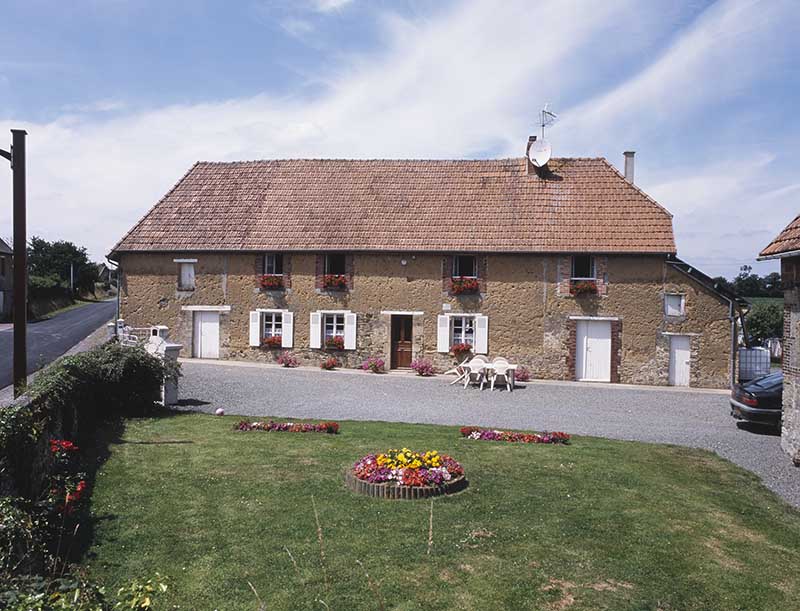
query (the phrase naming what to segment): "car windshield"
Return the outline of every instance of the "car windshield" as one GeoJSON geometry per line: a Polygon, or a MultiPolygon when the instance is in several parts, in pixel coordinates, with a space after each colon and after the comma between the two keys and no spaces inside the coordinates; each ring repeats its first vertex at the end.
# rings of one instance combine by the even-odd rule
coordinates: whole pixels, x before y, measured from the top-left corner
{"type": "Polygon", "coordinates": [[[783,383],[783,376],[782,372],[776,372],[754,380],[747,384],[748,387],[754,389],[765,389],[772,388],[783,383]]]}

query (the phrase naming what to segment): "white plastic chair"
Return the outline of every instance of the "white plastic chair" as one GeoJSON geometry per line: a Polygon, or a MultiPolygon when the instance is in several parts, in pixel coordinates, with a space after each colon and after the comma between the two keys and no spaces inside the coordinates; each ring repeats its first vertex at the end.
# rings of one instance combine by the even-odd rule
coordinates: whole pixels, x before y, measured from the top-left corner
{"type": "Polygon", "coordinates": [[[493,364],[492,373],[490,379],[490,388],[492,391],[498,378],[502,378],[506,385],[508,391],[512,391],[509,373],[509,368],[507,363],[500,363],[496,362],[493,364]]]}
{"type": "Polygon", "coordinates": [[[485,368],[486,364],[485,361],[481,359],[472,359],[467,365],[467,372],[465,376],[465,381],[464,388],[466,389],[470,383],[480,383],[480,388],[482,391],[486,380],[485,368]]]}
{"type": "Polygon", "coordinates": [[[453,373],[457,375],[456,379],[451,382],[450,385],[455,384],[463,380],[467,372],[466,366],[470,360],[468,356],[462,362],[446,372],[445,371],[445,375],[453,373]]]}
{"type": "Polygon", "coordinates": [[[507,359],[503,357],[495,357],[492,362],[493,365],[499,363],[505,364],[508,365],[509,363],[507,359]]]}

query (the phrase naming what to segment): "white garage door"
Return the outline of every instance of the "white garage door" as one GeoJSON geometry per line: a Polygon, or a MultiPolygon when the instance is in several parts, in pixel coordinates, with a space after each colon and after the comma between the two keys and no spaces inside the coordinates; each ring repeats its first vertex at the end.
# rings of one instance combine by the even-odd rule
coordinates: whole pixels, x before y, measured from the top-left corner
{"type": "Polygon", "coordinates": [[[219,313],[210,311],[194,311],[194,318],[193,341],[193,354],[195,357],[213,359],[219,358],[219,313]]]}
{"type": "Polygon", "coordinates": [[[579,320],[577,324],[576,349],[576,376],[578,380],[610,382],[611,362],[611,321],[579,320]]]}

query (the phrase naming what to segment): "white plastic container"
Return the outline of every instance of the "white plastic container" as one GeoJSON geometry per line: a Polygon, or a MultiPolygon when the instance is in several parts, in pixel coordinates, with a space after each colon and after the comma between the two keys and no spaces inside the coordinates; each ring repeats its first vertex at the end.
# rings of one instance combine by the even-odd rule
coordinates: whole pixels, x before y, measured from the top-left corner
{"type": "Polygon", "coordinates": [[[753,348],[739,348],[739,381],[742,382],[751,380],[770,373],[770,352],[767,348],[759,347],[753,348]]]}

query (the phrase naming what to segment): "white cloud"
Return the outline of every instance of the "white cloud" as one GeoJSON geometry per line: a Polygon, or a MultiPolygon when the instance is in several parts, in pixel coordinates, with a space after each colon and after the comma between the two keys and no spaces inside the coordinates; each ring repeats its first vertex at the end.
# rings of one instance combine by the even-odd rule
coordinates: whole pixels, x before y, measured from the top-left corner
{"type": "MultiPolygon", "coordinates": [[[[47,124],[22,124],[29,130],[29,232],[53,239],[61,236],[88,246],[93,257],[100,258],[197,159],[221,160],[286,157],[471,157],[488,152],[520,156],[542,102],[574,96],[597,71],[611,71],[622,54],[634,55],[652,48],[648,37],[634,35],[645,26],[652,38],[669,33],[675,10],[654,2],[645,9],[635,0],[609,0],[587,11],[582,3],[551,0],[535,4],[517,0],[501,3],[468,2],[428,19],[408,20],[389,13],[383,17],[385,48],[316,75],[323,84],[323,94],[313,98],[278,98],[268,95],[203,104],[173,106],[107,117],[72,114],[47,124]],[[608,44],[609,35],[626,41],[624,48],[608,44]]],[[[739,80],[708,88],[706,81],[720,61],[744,59],[748,48],[770,35],[738,25],[755,11],[747,1],[716,6],[654,61],[613,89],[561,113],[562,121],[553,131],[557,154],[601,154],[624,149],[623,137],[649,130],[655,115],[668,126],[671,116],[664,92],[686,91],[679,104],[688,113],[746,83],[754,74],[744,65],[739,80]]],[[[709,219],[720,223],[718,235],[736,230],[724,208],[741,193],[748,193],[756,182],[765,192],[787,186],[783,184],[766,184],[761,174],[769,172],[774,153],[763,150],[761,170],[731,178],[725,165],[693,168],[694,178],[686,181],[658,176],[643,185],[675,213],[681,252],[691,259],[709,242],[709,219]],[[693,239],[683,219],[692,218],[694,204],[703,210],[704,238],[693,239]]],[[[0,234],[11,224],[7,206],[0,208],[0,234]]],[[[0,170],[0,194],[11,191],[8,173],[0,170]]],[[[20,123],[0,120],[1,135],[20,123]]],[[[650,159],[659,164],[655,141],[650,159]]],[[[724,247],[709,249],[724,257],[724,247]]],[[[747,243],[750,256],[758,246],[747,243]]],[[[789,199],[779,193],[771,201],[789,199]]]]}
{"type": "Polygon", "coordinates": [[[340,10],[354,1],[352,0],[315,0],[314,4],[317,10],[321,12],[328,12],[340,10]]]}
{"type": "Polygon", "coordinates": [[[281,21],[280,24],[281,28],[289,34],[294,37],[302,39],[306,36],[314,31],[314,27],[312,23],[307,20],[294,17],[290,17],[281,21]]]}

